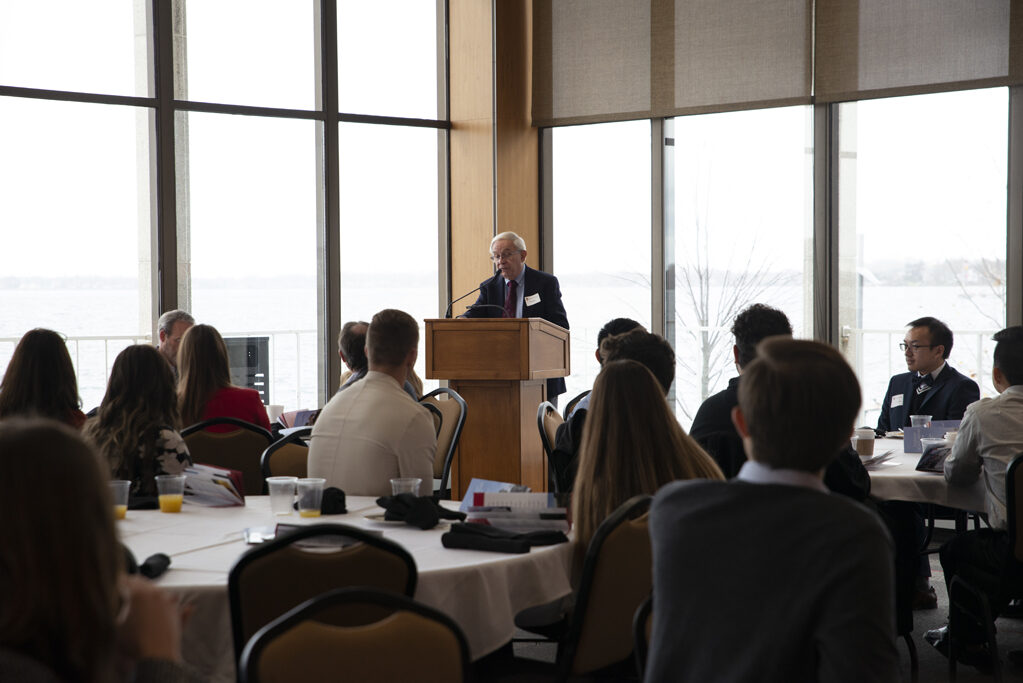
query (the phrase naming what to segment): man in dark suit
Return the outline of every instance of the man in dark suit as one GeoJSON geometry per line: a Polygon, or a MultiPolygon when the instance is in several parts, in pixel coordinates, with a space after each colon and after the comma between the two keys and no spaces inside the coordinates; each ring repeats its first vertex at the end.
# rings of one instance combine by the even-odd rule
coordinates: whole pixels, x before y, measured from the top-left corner
{"type": "MultiPolygon", "coordinates": [[[[476,301],[463,316],[471,318],[524,318],[539,317],[567,329],[569,325],[566,312],[562,302],[559,282],[555,276],[525,266],[527,252],[524,240],[514,232],[503,232],[494,237],[490,246],[491,259],[498,272],[480,285],[480,293],[476,301]]],[[[547,380],[547,398],[556,405],[558,396],[566,391],[564,378],[552,378],[547,380]]]]}
{"type": "Polygon", "coordinates": [[[900,348],[904,351],[908,372],[896,375],[891,378],[883,403],[876,430],[879,435],[910,425],[910,416],[920,414],[931,415],[933,420],[957,420],[963,417],[966,407],[980,398],[978,386],[976,382],[958,372],[947,363],[953,344],[953,334],[946,324],[932,317],[923,317],[908,323],[909,329],[900,348]]]}
{"type": "Polygon", "coordinates": [[[854,373],[836,350],[823,344],[775,337],[762,341],[756,358],[743,371],[733,420],[750,458],[730,481],[687,480],[668,484],[656,493],[649,516],[653,569],[653,620],[645,681],[821,681],[842,680],[897,681],[900,675],[893,620],[893,569],[891,541],[876,515],[844,496],[829,495],[821,479],[823,470],[850,436],[860,405],[860,390],[854,373]]]}

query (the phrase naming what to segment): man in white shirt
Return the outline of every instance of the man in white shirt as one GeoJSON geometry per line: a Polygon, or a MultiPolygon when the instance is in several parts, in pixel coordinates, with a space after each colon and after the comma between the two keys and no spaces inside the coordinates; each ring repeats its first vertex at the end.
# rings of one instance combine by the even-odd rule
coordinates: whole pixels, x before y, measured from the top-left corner
{"type": "Polygon", "coordinates": [[[835,349],[819,343],[773,336],[759,343],[756,359],[744,368],[732,417],[749,458],[735,479],[725,482],[693,480],[670,483],[657,492],[650,511],[653,570],[653,622],[645,681],[898,681],[899,675],[895,636],[892,542],[877,516],[845,496],[830,495],[822,482],[824,468],[849,438],[860,406],[861,393],[854,372],[835,349]]]}
{"type": "Polygon", "coordinates": [[[309,477],[325,477],[326,485],[340,488],[350,495],[391,496],[390,479],[398,477],[417,477],[421,479],[420,495],[430,495],[432,491],[436,436],[433,419],[427,409],[412,399],[402,386],[417,358],[419,334],[418,323],[403,311],[388,309],[376,314],[370,322],[366,345],[369,367],[364,378],[333,397],[323,409],[313,428],[308,464],[309,477]]]}
{"type": "MultiPolygon", "coordinates": [[[[951,452],[944,465],[945,478],[954,486],[970,486],[983,477],[986,494],[986,507],[991,528],[964,533],[947,542],[941,549],[940,558],[947,586],[957,574],[988,593],[993,619],[1005,606],[1005,600],[991,580],[1000,576],[1005,566],[1009,544],[1006,514],[1006,471],[1010,462],[1023,451],[1023,327],[1016,326],[996,332],[992,382],[999,393],[998,397],[981,399],[967,408],[951,452]]],[[[973,630],[967,622],[962,638],[968,644],[965,663],[985,663],[987,655],[971,644],[983,641],[983,634],[973,630]]],[[[926,634],[927,641],[947,653],[947,633],[941,628],[926,634]]]]}

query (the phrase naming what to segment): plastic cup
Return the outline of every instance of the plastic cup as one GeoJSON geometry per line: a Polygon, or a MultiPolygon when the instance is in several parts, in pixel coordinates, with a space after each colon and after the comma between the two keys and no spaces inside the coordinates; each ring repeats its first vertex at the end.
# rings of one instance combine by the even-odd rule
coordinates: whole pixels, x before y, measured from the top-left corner
{"type": "Polygon", "coordinates": [[[299,478],[297,482],[298,508],[301,517],[319,517],[321,513],[322,494],[326,480],[323,478],[299,478]]]}
{"type": "Polygon", "coordinates": [[[873,429],[855,429],[853,439],[855,448],[858,454],[862,457],[869,457],[873,455],[874,451],[874,447],[875,433],[873,429]]]}
{"type": "Polygon", "coordinates": [[[131,482],[127,480],[111,480],[109,485],[113,501],[114,515],[116,520],[125,519],[127,510],[130,487],[131,482]]]}
{"type": "Polygon", "coordinates": [[[298,479],[297,477],[289,476],[276,476],[266,478],[269,492],[272,515],[289,515],[292,513],[298,479]]]}
{"type": "Polygon", "coordinates": [[[179,513],[182,508],[185,479],[186,475],[157,475],[155,478],[159,496],[159,505],[161,512],[168,513],[179,513]]]}
{"type": "Polygon", "coordinates": [[[396,496],[403,493],[409,493],[418,496],[422,479],[413,477],[405,477],[403,478],[391,478],[390,482],[392,490],[392,495],[396,496]]]}
{"type": "Polygon", "coordinates": [[[946,441],[942,438],[935,438],[925,437],[920,439],[921,443],[921,451],[926,452],[928,448],[941,445],[945,445],[946,441]]]}
{"type": "Polygon", "coordinates": [[[929,427],[932,417],[931,415],[911,415],[910,418],[912,427],[929,427]]]}

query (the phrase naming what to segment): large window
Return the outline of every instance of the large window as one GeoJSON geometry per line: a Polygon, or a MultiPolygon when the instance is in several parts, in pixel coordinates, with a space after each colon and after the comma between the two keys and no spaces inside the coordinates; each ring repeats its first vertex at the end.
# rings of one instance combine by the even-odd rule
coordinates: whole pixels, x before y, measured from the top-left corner
{"type": "Polygon", "coordinates": [[[906,371],[904,354],[898,349],[908,322],[922,316],[934,316],[949,324],[956,338],[949,363],[978,382],[983,395],[991,395],[992,334],[1006,325],[1006,199],[1008,131],[1008,91],[1004,88],[849,103],[840,106],[840,236],[839,313],[842,350],[858,372],[864,393],[863,423],[875,424],[890,375],[906,371]]]}
{"type": "MultiPolygon", "coordinates": [[[[651,322],[651,278],[650,121],[638,121],[554,129],[552,137],[553,177],[554,271],[559,279],[571,329],[571,376],[566,379],[567,399],[591,387],[599,367],[594,355],[598,330],[612,318],[625,317],[635,319],[649,329],[651,322]]],[[[529,244],[531,260],[535,246],[529,244]]]]}
{"type": "Polygon", "coordinates": [[[113,358],[128,343],[151,341],[155,320],[164,309],[183,308],[229,337],[263,337],[268,341],[269,401],[290,409],[320,406],[336,376],[336,319],[367,318],[384,307],[401,307],[419,319],[438,315],[441,230],[446,231],[446,4],[441,0],[389,0],[385,3],[192,0],[137,0],[127,3],[64,2],[58,4],[0,0],[0,296],[0,374],[4,371],[18,339],[30,327],[47,326],[67,335],[86,410],[100,402],[113,358]],[[325,45],[336,42],[337,62],[325,45]]]}
{"type": "Polygon", "coordinates": [[[786,312],[797,336],[811,336],[812,228],[812,131],[808,106],[676,118],[669,122],[665,150],[669,186],[664,189],[669,202],[665,221],[668,273],[666,285],[666,335],[675,348],[677,364],[674,394],[677,416],[687,427],[703,399],[722,389],[735,374],[730,328],[737,313],[752,303],[764,303],[786,312]]]}

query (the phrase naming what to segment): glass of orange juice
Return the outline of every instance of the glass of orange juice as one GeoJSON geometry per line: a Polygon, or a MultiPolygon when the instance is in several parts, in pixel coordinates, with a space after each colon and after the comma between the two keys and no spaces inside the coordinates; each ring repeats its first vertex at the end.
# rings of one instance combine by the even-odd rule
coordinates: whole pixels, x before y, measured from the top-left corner
{"type": "Polygon", "coordinates": [[[125,519],[127,510],[130,487],[131,482],[127,480],[110,480],[109,485],[113,502],[115,520],[125,519]]]}
{"type": "Polygon", "coordinates": [[[182,474],[180,475],[159,475],[155,476],[159,497],[159,505],[161,512],[168,513],[177,513],[181,511],[183,500],[184,487],[186,476],[182,474]]]}
{"type": "Polygon", "coordinates": [[[300,478],[297,482],[298,509],[301,517],[319,517],[321,513],[321,504],[323,491],[326,479],[322,478],[300,478]]]}

